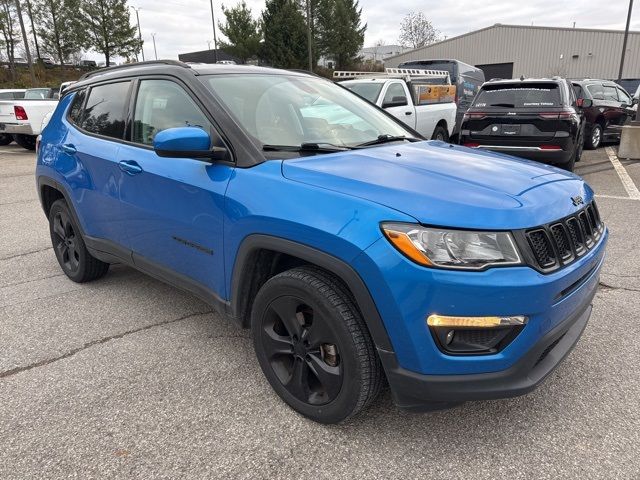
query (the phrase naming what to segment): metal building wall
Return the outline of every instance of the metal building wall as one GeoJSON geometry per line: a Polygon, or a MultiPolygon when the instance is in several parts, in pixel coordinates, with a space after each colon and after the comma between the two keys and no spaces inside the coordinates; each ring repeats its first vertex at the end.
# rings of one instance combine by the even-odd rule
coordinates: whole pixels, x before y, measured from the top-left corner
{"type": "MultiPolygon", "coordinates": [[[[568,77],[617,78],[623,40],[623,31],[542,27],[498,25],[493,26],[456,37],[387,59],[384,66],[393,67],[404,61],[424,59],[452,58],[474,65],[514,62],[513,76],[540,77],[558,75],[568,77]]],[[[632,32],[629,36],[623,78],[640,78],[640,32],[632,32]]]]}

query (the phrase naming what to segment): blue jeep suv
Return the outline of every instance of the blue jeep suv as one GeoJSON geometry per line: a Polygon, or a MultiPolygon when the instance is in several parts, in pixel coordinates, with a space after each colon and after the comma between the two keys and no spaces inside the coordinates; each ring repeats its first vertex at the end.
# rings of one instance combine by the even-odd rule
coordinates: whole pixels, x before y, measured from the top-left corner
{"type": "Polygon", "coordinates": [[[192,65],[168,61],[155,61],[91,72],[67,90],[42,135],[37,154],[37,186],[58,262],[71,281],[86,282],[106,275],[110,263],[123,263],[194,294],[240,326],[251,329],[257,360],[274,390],[290,407],[318,422],[336,423],[367,407],[387,382],[397,406],[418,410],[443,408],[466,401],[522,395],[536,387],[572,349],[587,324],[608,237],[589,186],[570,172],[492,152],[480,152],[437,141],[424,141],[395,118],[330,81],[304,73],[246,66],[192,65]]]}

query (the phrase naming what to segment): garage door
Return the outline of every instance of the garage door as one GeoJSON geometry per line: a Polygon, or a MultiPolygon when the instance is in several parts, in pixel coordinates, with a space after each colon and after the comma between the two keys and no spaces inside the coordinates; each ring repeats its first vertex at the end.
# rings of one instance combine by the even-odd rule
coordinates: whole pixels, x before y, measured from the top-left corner
{"type": "Polygon", "coordinates": [[[513,62],[509,63],[498,63],[492,64],[476,65],[476,67],[481,69],[484,73],[486,80],[497,78],[509,79],[513,78],[513,62]]]}

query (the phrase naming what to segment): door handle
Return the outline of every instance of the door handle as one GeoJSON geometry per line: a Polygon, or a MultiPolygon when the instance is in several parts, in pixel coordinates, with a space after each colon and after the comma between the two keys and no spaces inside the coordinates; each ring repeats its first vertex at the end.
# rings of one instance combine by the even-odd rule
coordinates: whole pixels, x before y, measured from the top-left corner
{"type": "Polygon", "coordinates": [[[74,145],[72,144],[64,144],[60,146],[60,149],[64,152],[72,155],[76,153],[77,151],[74,145]]]}
{"type": "Polygon", "coordinates": [[[406,110],[405,115],[409,116],[412,115],[413,112],[409,111],[407,111],[406,110]]]}
{"type": "Polygon", "coordinates": [[[132,160],[123,160],[118,163],[120,169],[124,172],[130,175],[134,175],[142,172],[143,170],[138,163],[132,160]]]}

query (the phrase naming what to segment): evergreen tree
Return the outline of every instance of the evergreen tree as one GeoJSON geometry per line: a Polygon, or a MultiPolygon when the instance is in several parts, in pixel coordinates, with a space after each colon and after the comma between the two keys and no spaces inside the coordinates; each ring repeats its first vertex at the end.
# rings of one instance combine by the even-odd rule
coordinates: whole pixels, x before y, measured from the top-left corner
{"type": "Polygon", "coordinates": [[[137,27],[130,25],[130,13],[126,0],[83,0],[81,4],[81,18],[87,29],[86,35],[87,40],[84,46],[95,50],[100,53],[104,54],[106,66],[110,66],[110,59],[114,56],[122,56],[129,57],[134,55],[140,51],[141,44],[137,36],[137,27]]]}
{"type": "Polygon", "coordinates": [[[262,15],[262,21],[264,36],[264,41],[262,55],[264,59],[274,67],[283,68],[304,68],[307,64],[307,46],[306,21],[295,0],[267,0],[262,15]]]}
{"type": "Polygon", "coordinates": [[[364,36],[367,26],[361,26],[361,16],[362,10],[359,6],[358,0],[317,0],[315,27],[317,47],[320,54],[333,60],[337,69],[345,69],[350,67],[358,61],[358,54],[364,42],[364,36]]]}
{"type": "Polygon", "coordinates": [[[233,8],[226,9],[223,4],[222,10],[226,18],[226,23],[218,23],[219,29],[227,38],[229,42],[221,41],[219,43],[220,47],[228,53],[239,58],[244,62],[249,58],[257,55],[260,48],[260,43],[262,36],[261,30],[259,22],[253,19],[251,9],[249,9],[244,0],[233,8]]]}
{"type": "Polygon", "coordinates": [[[61,65],[73,54],[81,49],[82,43],[81,39],[82,29],[78,15],[79,5],[79,0],[37,0],[34,4],[38,26],[37,32],[41,40],[41,47],[44,52],[54,57],[61,65]]]}

